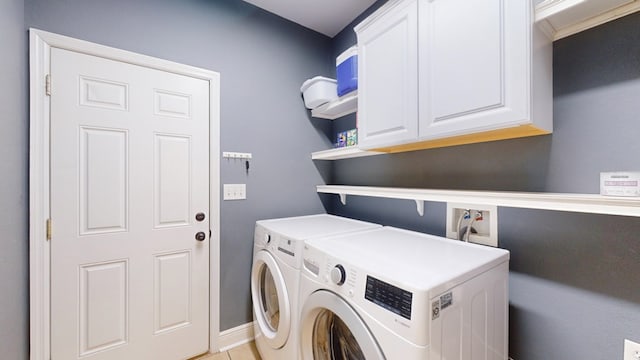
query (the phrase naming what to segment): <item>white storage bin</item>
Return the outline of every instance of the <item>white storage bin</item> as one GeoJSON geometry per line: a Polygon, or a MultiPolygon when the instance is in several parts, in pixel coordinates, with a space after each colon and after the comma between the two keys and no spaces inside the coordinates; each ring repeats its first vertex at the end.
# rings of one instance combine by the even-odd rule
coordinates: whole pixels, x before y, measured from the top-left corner
{"type": "Polygon", "coordinates": [[[305,105],[308,109],[313,109],[321,105],[337,98],[337,80],[319,76],[313,78],[306,81],[302,84],[301,91],[303,94],[305,105]]]}

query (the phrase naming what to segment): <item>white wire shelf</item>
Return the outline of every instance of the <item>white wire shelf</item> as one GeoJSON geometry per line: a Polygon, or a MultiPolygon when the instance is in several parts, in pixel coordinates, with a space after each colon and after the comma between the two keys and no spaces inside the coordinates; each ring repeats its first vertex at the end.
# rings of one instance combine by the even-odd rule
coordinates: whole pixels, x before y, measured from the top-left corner
{"type": "Polygon", "coordinates": [[[334,100],[320,106],[312,110],[311,114],[313,117],[333,120],[357,111],[357,90],[356,90],[334,100]]]}
{"type": "Polygon", "coordinates": [[[383,152],[378,152],[362,150],[355,146],[337,148],[315,152],[312,153],[312,160],[335,160],[352,158],[384,154],[383,152]]]}
{"type": "Polygon", "coordinates": [[[347,195],[402,199],[412,200],[416,202],[418,212],[423,215],[423,201],[450,202],[459,202],[467,204],[492,205],[507,207],[588,213],[640,217],[640,197],[612,197],[593,194],[555,193],[506,192],[447,190],[401,188],[354,186],[332,185],[321,185],[317,187],[317,193],[339,194],[342,202],[345,205],[347,195]]]}
{"type": "Polygon", "coordinates": [[[557,40],[630,14],[640,10],[640,1],[620,0],[546,0],[536,5],[535,10],[535,21],[542,26],[543,30],[549,33],[553,40],[557,40]]]}

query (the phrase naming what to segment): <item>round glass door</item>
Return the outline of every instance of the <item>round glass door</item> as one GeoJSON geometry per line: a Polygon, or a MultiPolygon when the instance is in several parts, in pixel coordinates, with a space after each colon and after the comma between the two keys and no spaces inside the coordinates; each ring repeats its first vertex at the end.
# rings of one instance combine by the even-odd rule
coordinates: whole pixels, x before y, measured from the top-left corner
{"type": "Polygon", "coordinates": [[[351,306],[337,294],[324,290],[318,290],[305,299],[300,318],[300,343],[303,360],[384,360],[385,358],[376,340],[363,320],[351,306]]]}
{"type": "Polygon", "coordinates": [[[313,359],[356,360],[365,360],[365,357],[355,337],[344,322],[334,313],[326,309],[320,311],[316,318],[313,331],[313,359]]]}
{"type": "Polygon", "coordinates": [[[291,323],[290,306],[286,286],[281,272],[274,258],[267,251],[259,251],[254,258],[251,281],[251,289],[255,321],[258,323],[259,331],[263,334],[256,334],[257,336],[262,335],[271,348],[277,349],[281,347],[285,344],[289,334],[291,323]]]}
{"type": "Polygon", "coordinates": [[[270,269],[266,266],[262,266],[259,273],[259,299],[262,313],[266,323],[273,332],[277,332],[278,330],[280,313],[279,298],[275,283],[270,269]]]}

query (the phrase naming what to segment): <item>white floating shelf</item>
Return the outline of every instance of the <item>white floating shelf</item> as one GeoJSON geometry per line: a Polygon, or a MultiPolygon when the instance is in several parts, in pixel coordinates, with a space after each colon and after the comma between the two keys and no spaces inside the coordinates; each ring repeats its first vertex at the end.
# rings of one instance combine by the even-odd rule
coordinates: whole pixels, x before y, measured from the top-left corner
{"type": "Polygon", "coordinates": [[[361,150],[356,146],[351,146],[349,147],[336,148],[312,153],[312,160],[335,160],[352,158],[385,154],[382,152],[378,152],[361,150]]]}
{"type": "Polygon", "coordinates": [[[535,7],[535,21],[555,40],[560,39],[616,19],[640,10],[640,1],[636,0],[547,0],[542,2],[535,7]]]}
{"type": "Polygon", "coordinates": [[[313,117],[333,120],[357,111],[357,90],[320,106],[312,110],[311,113],[313,117]]]}
{"type": "Polygon", "coordinates": [[[550,210],[586,213],[616,215],[640,217],[640,198],[611,197],[593,194],[551,193],[508,192],[473,191],[400,188],[353,186],[331,185],[321,185],[317,187],[317,193],[339,194],[344,205],[347,195],[379,197],[383,198],[406,199],[415,201],[420,211],[421,201],[452,202],[459,202],[467,204],[490,205],[520,208],[550,210]]]}

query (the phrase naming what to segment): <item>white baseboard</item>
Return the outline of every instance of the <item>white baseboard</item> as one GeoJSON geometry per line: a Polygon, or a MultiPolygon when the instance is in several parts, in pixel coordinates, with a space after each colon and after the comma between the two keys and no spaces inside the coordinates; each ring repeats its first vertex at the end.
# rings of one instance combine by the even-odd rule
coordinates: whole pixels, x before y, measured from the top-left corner
{"type": "Polygon", "coordinates": [[[220,351],[222,352],[249,342],[254,340],[254,326],[253,321],[221,332],[219,338],[220,351]]]}

